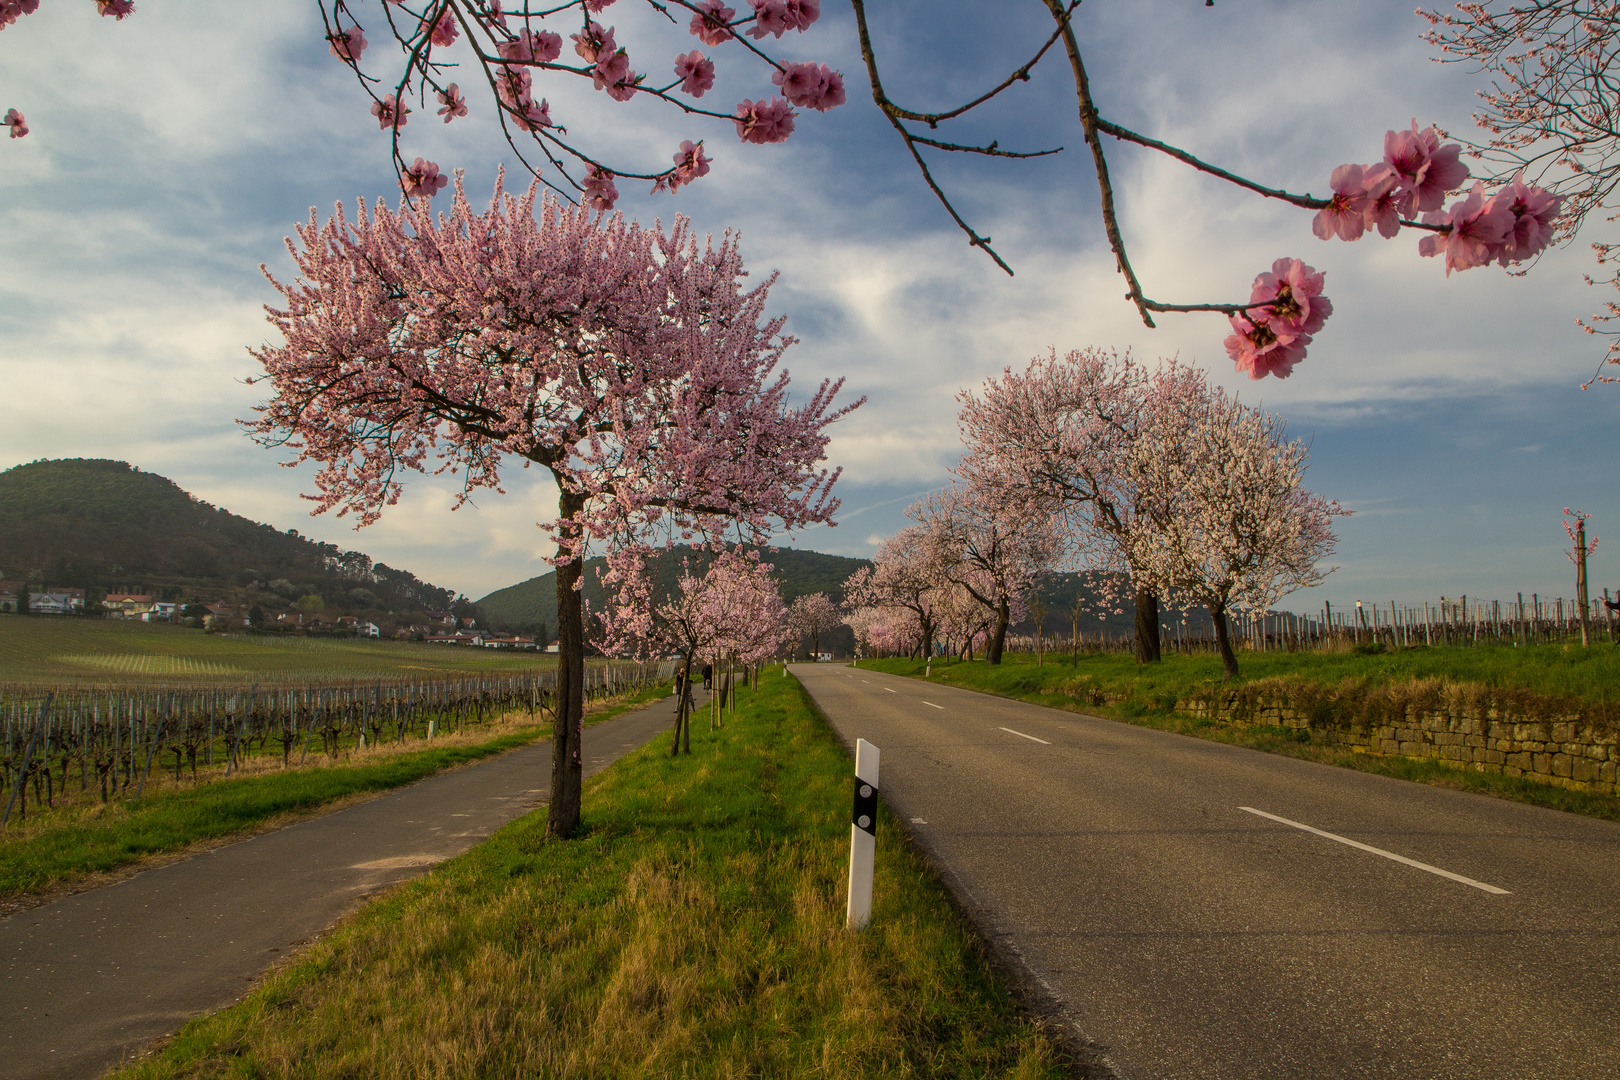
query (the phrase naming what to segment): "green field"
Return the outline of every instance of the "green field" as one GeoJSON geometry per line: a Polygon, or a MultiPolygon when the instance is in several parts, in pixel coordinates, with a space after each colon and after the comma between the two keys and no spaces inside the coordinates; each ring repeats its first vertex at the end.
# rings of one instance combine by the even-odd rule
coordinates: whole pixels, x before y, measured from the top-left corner
{"type": "Polygon", "coordinates": [[[587,782],[581,835],[565,842],[546,838],[544,813],[529,815],[354,917],[269,977],[239,1004],[188,1024],[167,1047],[120,1076],[364,1078],[427,1077],[682,1078],[1015,1078],[1049,1080],[1075,1075],[1038,1022],[1021,1013],[938,879],[892,816],[880,809],[872,925],[858,935],[843,928],[852,763],[796,682],[773,672],[739,695],[741,709],[720,731],[694,730],[692,754],[673,759],[658,739],[587,782]]]}
{"type": "Polygon", "coordinates": [[[408,642],[218,634],[166,625],[127,621],[0,615],[0,684],[59,685],[63,684],[136,686],[147,684],[200,686],[224,683],[271,682],[327,682],[456,674],[516,674],[555,667],[554,655],[408,642]]]}

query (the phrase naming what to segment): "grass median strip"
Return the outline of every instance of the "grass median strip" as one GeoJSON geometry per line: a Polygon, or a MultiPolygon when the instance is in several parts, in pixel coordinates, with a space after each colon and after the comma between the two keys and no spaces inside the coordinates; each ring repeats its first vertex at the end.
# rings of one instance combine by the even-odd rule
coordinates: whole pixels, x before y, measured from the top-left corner
{"type": "MultiPolygon", "coordinates": [[[[149,793],[139,800],[117,800],[105,805],[92,803],[44,815],[0,834],[0,905],[12,908],[27,906],[33,901],[104,881],[107,876],[192,847],[281,823],[349,799],[375,794],[548,737],[550,725],[511,726],[487,736],[445,737],[420,749],[360,751],[356,763],[270,771],[188,787],[173,787],[149,793]]],[[[586,721],[594,724],[669,693],[662,685],[599,707],[586,721]]]]}
{"type": "Polygon", "coordinates": [[[795,680],[768,674],[721,731],[694,731],[693,754],[672,759],[659,739],[588,782],[581,835],[564,843],[546,839],[544,815],[531,815],[367,909],[268,979],[239,1005],[192,1023],[155,1056],[124,1074],[127,1078],[493,1076],[652,1078],[678,1077],[1057,1077],[1070,1075],[1042,1029],[1019,1012],[934,875],[884,812],[880,824],[873,926],[859,935],[844,930],[843,891],[849,839],[850,761],[795,680]]]}

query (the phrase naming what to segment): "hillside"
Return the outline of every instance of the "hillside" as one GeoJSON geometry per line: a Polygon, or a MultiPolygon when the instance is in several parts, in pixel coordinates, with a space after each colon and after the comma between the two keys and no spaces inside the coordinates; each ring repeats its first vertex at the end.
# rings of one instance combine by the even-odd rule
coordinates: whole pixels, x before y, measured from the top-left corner
{"type": "MultiPolygon", "coordinates": [[[[841,584],[858,569],[869,564],[864,560],[780,547],[774,552],[763,550],[761,558],[773,565],[772,576],[777,580],[784,600],[790,604],[796,596],[824,591],[841,601],[841,584]]],[[[556,628],[555,571],[491,593],[477,602],[482,614],[493,626],[525,630],[541,628],[554,635],[556,628]]],[[[702,550],[681,550],[660,562],[657,585],[661,594],[672,590],[680,574],[682,558],[689,558],[698,571],[706,567],[714,555],[702,550]]],[[[604,562],[599,558],[587,561],[584,595],[594,610],[601,610],[602,596],[596,577],[604,562]]]]}
{"type": "Polygon", "coordinates": [[[35,462],[0,472],[0,579],[29,578],[34,584],[83,588],[92,600],[112,591],[151,593],[162,599],[179,601],[229,599],[279,610],[301,596],[322,596],[326,614],[412,614],[450,607],[454,594],[423,582],[410,573],[371,562],[370,557],[252,521],[195,498],[168,479],[115,460],[69,459],[35,462]]]}

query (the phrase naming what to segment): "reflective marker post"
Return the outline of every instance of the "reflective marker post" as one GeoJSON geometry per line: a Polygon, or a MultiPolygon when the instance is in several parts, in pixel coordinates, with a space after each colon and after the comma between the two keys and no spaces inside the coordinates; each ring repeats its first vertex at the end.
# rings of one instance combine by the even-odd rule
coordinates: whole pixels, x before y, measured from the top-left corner
{"type": "Polygon", "coordinates": [[[854,800],[846,925],[851,930],[864,929],[870,921],[872,894],[880,749],[863,739],[857,739],[854,800]]]}

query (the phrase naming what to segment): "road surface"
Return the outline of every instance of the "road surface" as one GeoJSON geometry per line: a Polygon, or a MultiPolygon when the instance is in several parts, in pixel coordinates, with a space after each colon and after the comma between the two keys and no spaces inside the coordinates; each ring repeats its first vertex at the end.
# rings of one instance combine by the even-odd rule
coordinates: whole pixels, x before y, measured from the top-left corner
{"type": "Polygon", "coordinates": [[[1135,1080],[1298,1080],[1305,1078],[1604,1078],[1620,1076],[1620,824],[1273,755],[840,665],[796,665],[793,670],[848,743],[861,736],[881,748],[881,797],[910,828],[992,944],[1059,1003],[1065,1020],[1095,1049],[1097,1072],[1135,1080]]]}

